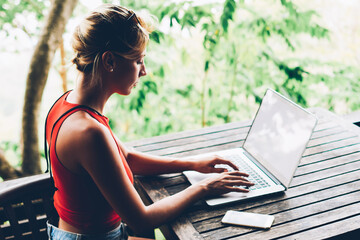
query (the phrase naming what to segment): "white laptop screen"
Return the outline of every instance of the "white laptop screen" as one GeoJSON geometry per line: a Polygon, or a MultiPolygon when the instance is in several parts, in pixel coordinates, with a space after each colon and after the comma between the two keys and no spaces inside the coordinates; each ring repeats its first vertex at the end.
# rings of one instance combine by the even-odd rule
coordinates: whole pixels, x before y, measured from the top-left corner
{"type": "Polygon", "coordinates": [[[317,121],[316,117],[299,106],[270,89],[266,92],[243,147],[248,152],[279,180],[285,187],[289,186],[293,176],[311,135],[317,121]]]}

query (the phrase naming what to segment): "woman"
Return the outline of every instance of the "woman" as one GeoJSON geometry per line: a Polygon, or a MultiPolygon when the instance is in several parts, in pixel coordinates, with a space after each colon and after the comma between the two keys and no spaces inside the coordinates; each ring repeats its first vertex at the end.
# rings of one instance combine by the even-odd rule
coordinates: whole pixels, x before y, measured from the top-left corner
{"type": "Polygon", "coordinates": [[[249,186],[254,185],[246,180],[247,174],[236,171],[230,173],[221,168],[214,168],[218,164],[226,164],[237,170],[231,162],[214,156],[208,159],[184,160],[147,155],[127,149],[114,135],[109,127],[108,120],[102,113],[107,100],[113,94],[129,95],[141,77],[146,75],[144,60],[150,29],[142,19],[133,12],[123,7],[107,4],[94,11],[77,26],[73,36],[73,46],[76,56],[73,61],[79,71],[79,77],[76,88],[59,98],[49,112],[46,122],[46,138],[49,148],[51,168],[55,186],[54,204],[60,218],[57,227],[48,223],[48,232],[50,239],[79,239],[75,237],[86,235],[90,239],[127,239],[122,220],[136,232],[146,231],[169,221],[180,214],[188,206],[206,196],[226,193],[231,191],[248,192],[248,190],[235,186],[249,186]],[[144,205],[133,185],[133,174],[146,175],[180,172],[186,170],[194,170],[205,173],[217,172],[222,173],[190,187],[179,193],[148,206],[144,205]]]}

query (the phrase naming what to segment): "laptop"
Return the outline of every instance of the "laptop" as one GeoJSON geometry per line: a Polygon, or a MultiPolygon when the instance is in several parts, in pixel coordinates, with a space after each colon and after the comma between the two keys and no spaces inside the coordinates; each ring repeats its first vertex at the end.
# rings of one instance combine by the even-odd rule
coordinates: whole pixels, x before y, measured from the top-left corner
{"type": "MultiPolygon", "coordinates": [[[[209,153],[201,154],[202,156],[215,154],[232,161],[241,171],[249,174],[248,180],[256,184],[250,187],[248,193],[229,193],[213,198],[205,199],[206,203],[211,206],[258,197],[275,193],[286,191],[290,184],[297,167],[317,122],[317,117],[272,89],[268,89],[263,98],[244,143],[242,147],[209,153]]],[[[207,174],[199,173],[195,171],[185,171],[184,174],[192,185],[216,173],[207,174]]],[[[230,172],[232,169],[226,165],[218,165],[214,167],[228,167],[230,172]]]]}

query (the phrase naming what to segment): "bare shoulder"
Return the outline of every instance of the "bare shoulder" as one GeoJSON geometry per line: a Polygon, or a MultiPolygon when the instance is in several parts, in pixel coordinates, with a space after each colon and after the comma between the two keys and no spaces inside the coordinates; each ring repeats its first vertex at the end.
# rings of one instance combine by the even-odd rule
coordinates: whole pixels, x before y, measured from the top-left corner
{"type": "Polygon", "coordinates": [[[80,173],[84,171],[82,166],[85,160],[90,161],[100,156],[106,149],[110,149],[113,147],[110,140],[111,139],[111,135],[107,128],[100,123],[90,115],[83,111],[79,111],[69,116],[63,123],[59,132],[56,145],[56,151],[60,161],[70,170],[80,173]]]}
{"type": "Polygon", "coordinates": [[[64,122],[61,128],[61,137],[69,138],[72,139],[72,143],[74,144],[91,143],[91,141],[96,139],[100,137],[104,137],[104,133],[106,135],[107,131],[106,127],[100,123],[88,113],[83,111],[78,111],[69,116],[64,122]]]}

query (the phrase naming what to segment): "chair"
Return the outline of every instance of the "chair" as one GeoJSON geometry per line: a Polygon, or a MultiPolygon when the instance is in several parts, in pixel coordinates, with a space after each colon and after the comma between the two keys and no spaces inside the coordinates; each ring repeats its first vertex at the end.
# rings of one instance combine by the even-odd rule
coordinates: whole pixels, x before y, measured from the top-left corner
{"type": "MultiPolygon", "coordinates": [[[[57,222],[58,218],[58,215],[53,205],[53,196],[52,185],[49,174],[41,174],[28,177],[5,181],[0,183],[0,239],[9,240],[42,240],[48,239],[46,221],[57,222]]],[[[129,240],[144,240],[150,238],[129,237],[129,240]]]]}
{"type": "Polygon", "coordinates": [[[58,217],[54,207],[52,198],[53,194],[49,174],[41,174],[39,175],[10,180],[0,183],[0,239],[35,240],[48,239],[46,229],[46,221],[51,218],[55,219],[58,217]]]}

